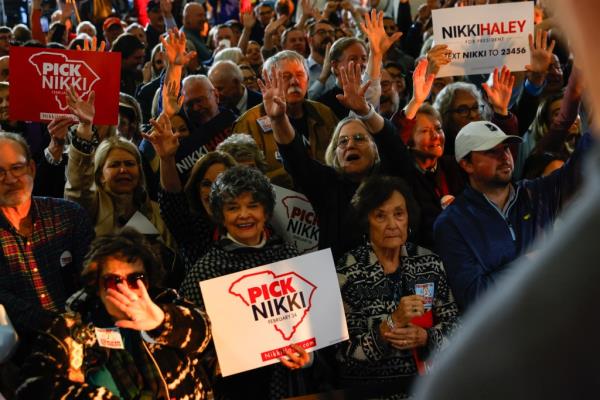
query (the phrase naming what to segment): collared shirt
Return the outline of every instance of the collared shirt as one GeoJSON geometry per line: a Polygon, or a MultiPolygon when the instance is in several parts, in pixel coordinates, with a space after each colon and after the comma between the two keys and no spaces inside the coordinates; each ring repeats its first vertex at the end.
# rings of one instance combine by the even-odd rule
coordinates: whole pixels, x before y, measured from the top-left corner
{"type": "Polygon", "coordinates": [[[33,231],[30,237],[23,237],[8,220],[0,212],[0,247],[2,252],[0,260],[0,301],[5,307],[17,331],[31,331],[41,328],[49,313],[62,311],[65,301],[75,289],[75,283],[81,270],[84,256],[93,237],[93,230],[89,217],[83,208],[75,203],[61,199],[33,197],[30,211],[33,227],[33,231]]]}
{"type": "Polygon", "coordinates": [[[243,96],[237,104],[236,107],[239,116],[240,115],[241,115],[247,111],[248,93],[248,92],[247,88],[244,88],[243,96]]]}

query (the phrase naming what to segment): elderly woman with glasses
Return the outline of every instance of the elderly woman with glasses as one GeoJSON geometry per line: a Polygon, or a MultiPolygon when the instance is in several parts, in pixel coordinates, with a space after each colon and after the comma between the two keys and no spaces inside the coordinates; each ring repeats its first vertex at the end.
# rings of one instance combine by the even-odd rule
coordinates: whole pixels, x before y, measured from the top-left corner
{"type": "Polygon", "coordinates": [[[40,333],[30,357],[23,366],[23,382],[17,391],[17,399],[29,399],[41,396],[47,399],[161,399],[184,398],[201,400],[207,398],[206,382],[201,378],[205,376],[198,361],[211,339],[209,325],[203,313],[191,304],[181,299],[174,290],[163,291],[155,289],[159,281],[160,263],[142,235],[126,228],[121,234],[98,237],[92,244],[85,261],[82,277],[85,287],[70,298],[67,305],[68,312],[56,318],[48,330],[40,333]]]}
{"type": "Polygon", "coordinates": [[[455,82],[446,86],[439,92],[433,105],[442,117],[442,125],[446,134],[447,142],[445,149],[445,154],[454,156],[454,140],[458,132],[467,124],[474,121],[489,120],[497,125],[508,134],[518,135],[518,122],[516,116],[509,111],[509,106],[515,79],[505,65],[499,72],[496,68],[492,74],[493,82],[491,86],[484,83],[482,87],[486,93],[489,106],[484,101],[481,93],[473,83],[455,82]]]}
{"type": "Polygon", "coordinates": [[[409,226],[417,220],[418,209],[407,185],[399,177],[373,176],[366,179],[357,191],[352,201],[358,223],[368,238],[368,242],[349,251],[336,263],[350,339],[340,345],[338,355],[342,388],[361,398],[404,398],[410,391],[411,384],[416,376],[426,373],[428,367],[427,358],[432,352],[441,348],[447,343],[448,337],[457,324],[458,310],[448,285],[442,262],[438,256],[425,249],[407,242],[409,226]]]}
{"type": "Polygon", "coordinates": [[[319,248],[331,247],[335,258],[362,242],[362,236],[355,228],[354,222],[349,216],[351,198],[362,181],[372,174],[382,172],[397,175],[405,175],[409,170],[408,159],[390,149],[399,147],[396,142],[400,140],[392,124],[376,113],[372,105],[367,104],[365,93],[369,83],[361,86],[361,66],[351,62],[347,70],[342,67],[339,72],[344,93],[338,97],[341,103],[354,112],[338,123],[326,152],[326,166],[312,159],[308,156],[302,141],[301,135],[297,135],[286,114],[286,106],[283,80],[280,72],[273,70],[264,76],[265,81],[261,85],[265,110],[270,119],[274,134],[285,168],[313,205],[318,216],[320,228],[319,248]]]}

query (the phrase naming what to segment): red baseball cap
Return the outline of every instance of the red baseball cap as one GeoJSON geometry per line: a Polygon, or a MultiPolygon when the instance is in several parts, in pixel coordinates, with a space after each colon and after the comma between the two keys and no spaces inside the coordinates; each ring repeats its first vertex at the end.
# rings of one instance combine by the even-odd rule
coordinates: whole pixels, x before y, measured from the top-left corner
{"type": "Polygon", "coordinates": [[[123,27],[122,21],[117,17],[110,17],[106,19],[103,24],[103,30],[107,31],[109,29],[113,26],[118,24],[119,26],[123,27]]]}

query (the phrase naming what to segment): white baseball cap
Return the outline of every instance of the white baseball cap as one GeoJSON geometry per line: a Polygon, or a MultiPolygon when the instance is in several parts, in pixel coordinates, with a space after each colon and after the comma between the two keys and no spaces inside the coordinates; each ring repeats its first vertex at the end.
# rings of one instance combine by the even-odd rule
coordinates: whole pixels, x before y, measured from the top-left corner
{"type": "Polygon", "coordinates": [[[523,143],[522,137],[511,135],[507,135],[496,125],[488,121],[475,121],[468,124],[460,130],[455,139],[455,157],[458,162],[473,151],[484,151],[489,150],[501,143],[505,142],[512,143],[523,143]]]}

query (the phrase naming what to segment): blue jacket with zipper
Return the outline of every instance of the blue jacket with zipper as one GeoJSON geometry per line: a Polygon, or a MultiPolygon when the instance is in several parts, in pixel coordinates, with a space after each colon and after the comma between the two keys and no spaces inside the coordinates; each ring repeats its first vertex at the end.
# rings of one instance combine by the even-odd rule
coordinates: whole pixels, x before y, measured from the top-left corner
{"type": "Polygon", "coordinates": [[[482,194],[469,186],[463,192],[437,219],[434,225],[434,236],[437,252],[443,260],[449,283],[460,309],[464,312],[482,293],[509,269],[509,264],[518,257],[528,251],[535,240],[551,227],[558,213],[581,184],[581,165],[583,156],[593,144],[593,138],[587,133],[580,140],[577,148],[569,160],[559,169],[547,176],[531,180],[523,180],[513,184],[514,192],[503,212],[499,209],[482,194]]]}

